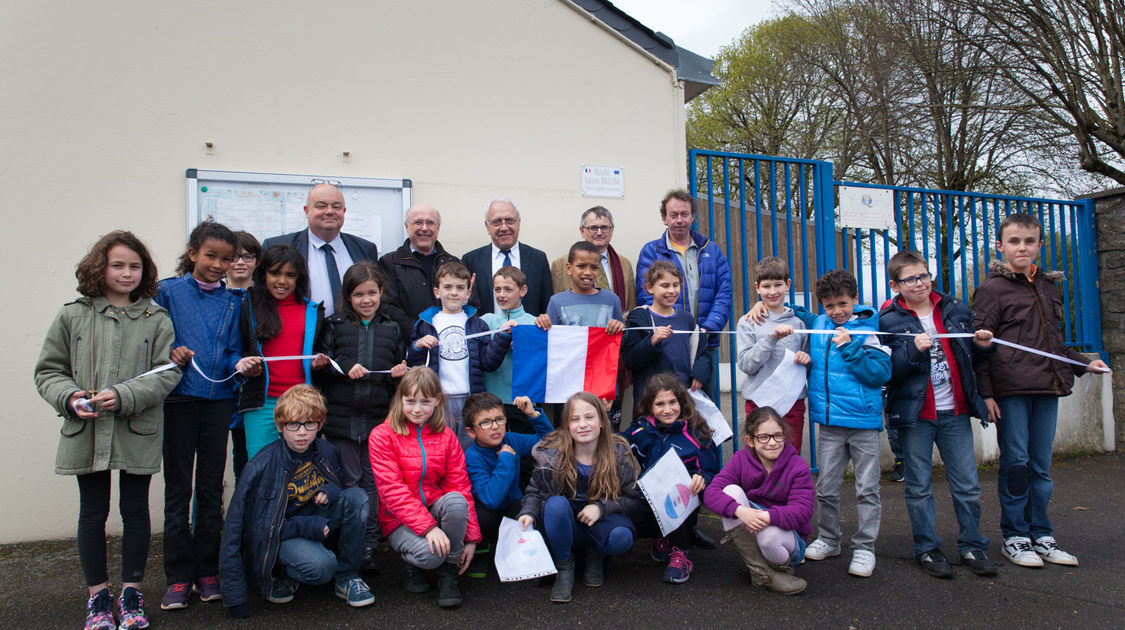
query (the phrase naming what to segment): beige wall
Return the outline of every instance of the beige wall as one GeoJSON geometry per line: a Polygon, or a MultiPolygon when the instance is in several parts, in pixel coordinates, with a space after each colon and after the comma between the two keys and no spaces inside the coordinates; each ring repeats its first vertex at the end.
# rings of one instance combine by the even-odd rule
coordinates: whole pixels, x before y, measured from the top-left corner
{"type": "MultiPolygon", "coordinates": [[[[60,305],[74,296],[73,266],[99,235],[113,228],[133,229],[153,248],[162,272],[169,273],[185,241],[185,168],[411,178],[415,200],[432,203],[443,212],[442,242],[456,255],[487,242],[481,218],[485,201],[496,194],[514,197],[524,213],[522,240],[557,256],[576,238],[579,211],[600,202],[617,214],[616,246],[631,257],[661,230],[656,203],[668,188],[686,184],[682,90],[672,72],[560,0],[482,0],[474,3],[341,1],[317,3],[157,2],[125,0],[108,4],[7,2],[0,6],[0,56],[5,59],[0,107],[0,170],[4,175],[9,248],[2,292],[20,302],[2,315],[7,357],[0,366],[5,402],[0,411],[8,455],[0,460],[0,543],[71,536],[76,524],[77,496],[75,480],[52,474],[58,422],[32,386],[32,370],[44,331],[60,305]],[[578,189],[578,167],[583,163],[617,165],[625,168],[626,199],[583,199],[578,189]]],[[[153,483],[153,528],[161,528],[162,485],[153,483]]]]}

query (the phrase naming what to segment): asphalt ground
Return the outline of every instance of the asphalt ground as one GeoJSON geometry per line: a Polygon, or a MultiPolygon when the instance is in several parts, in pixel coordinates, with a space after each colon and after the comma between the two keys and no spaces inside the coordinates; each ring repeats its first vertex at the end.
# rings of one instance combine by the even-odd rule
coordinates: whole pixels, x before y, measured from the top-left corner
{"type": "MultiPolygon", "coordinates": [[[[874,576],[863,580],[846,575],[849,554],[819,562],[806,562],[796,572],[810,583],[805,594],[787,598],[756,588],[728,544],[714,551],[692,550],[695,572],[683,586],[662,583],[662,567],[648,559],[648,541],[638,541],[631,553],[613,560],[604,586],[595,589],[576,585],[572,604],[550,604],[546,587],[530,582],[502,584],[493,575],[483,580],[461,579],[465,603],[455,611],[437,608],[434,593],[417,595],[401,590],[399,561],[389,550],[379,553],[380,572],[364,575],[378,597],[374,606],[352,610],[333,594],[332,586],[302,587],[292,603],[277,606],[251,596],[252,618],[234,621],[219,602],[201,603],[195,597],[187,609],[167,612],[158,609],[164,588],[159,538],[155,536],[143,590],[153,629],[215,627],[248,628],[552,628],[556,627],[625,628],[724,627],[838,628],[1125,628],[1125,579],[1119,545],[1125,533],[1124,453],[1061,457],[1053,466],[1055,489],[1050,513],[1060,545],[1080,558],[1080,567],[1020,568],[1001,557],[995,468],[982,469],[983,531],[992,541],[990,555],[1001,570],[996,578],[979,578],[957,564],[952,581],[925,576],[912,556],[910,531],[903,499],[903,485],[883,480],[882,489],[883,516],[874,576]]],[[[79,628],[84,619],[85,594],[74,540],[0,546],[0,630],[23,628],[79,628]]],[[[947,557],[956,558],[956,525],[944,478],[935,473],[939,531],[947,557]]],[[[855,530],[854,487],[849,479],[844,485],[842,515],[845,535],[855,530]]],[[[700,524],[718,538],[720,520],[706,512],[700,524]]],[[[111,541],[111,558],[119,558],[119,541],[111,541]]],[[[120,565],[111,561],[110,576],[119,575],[120,565]]]]}

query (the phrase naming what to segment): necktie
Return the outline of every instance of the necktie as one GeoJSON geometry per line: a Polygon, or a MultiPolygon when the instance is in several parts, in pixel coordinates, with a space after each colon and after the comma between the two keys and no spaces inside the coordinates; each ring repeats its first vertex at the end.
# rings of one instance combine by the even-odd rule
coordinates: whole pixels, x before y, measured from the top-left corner
{"type": "Polygon", "coordinates": [[[504,255],[503,266],[510,266],[512,265],[510,257],[510,249],[503,249],[499,251],[504,255]]]}
{"type": "Polygon", "coordinates": [[[332,295],[331,300],[334,306],[341,290],[341,282],[338,267],[334,255],[334,249],[330,244],[326,243],[319,248],[324,252],[327,272],[329,280],[332,295]]]}

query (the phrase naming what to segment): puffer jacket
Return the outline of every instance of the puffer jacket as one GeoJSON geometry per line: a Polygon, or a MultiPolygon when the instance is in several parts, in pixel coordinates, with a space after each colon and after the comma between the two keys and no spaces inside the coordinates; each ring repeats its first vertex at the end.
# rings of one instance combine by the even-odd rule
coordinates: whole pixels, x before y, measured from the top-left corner
{"type": "Polygon", "coordinates": [[[73,475],[116,469],[139,475],[155,474],[160,471],[163,439],[163,400],[180,380],[181,370],[175,368],[133,380],[128,380],[154,368],[168,363],[175,333],[167,311],[145,297],[123,308],[113,306],[103,297],[82,297],[63,306],[48,330],[34,372],[37,390],[63,420],[55,470],[56,474],[73,475]],[[77,390],[86,391],[88,397],[106,388],[112,388],[116,395],[116,411],[102,411],[92,420],[79,419],[68,404],[70,396],[77,390]]]}
{"type": "Polygon", "coordinates": [[[736,453],[703,493],[703,500],[706,506],[718,515],[732,519],[739,504],[722,490],[729,485],[737,485],[745,491],[749,499],[766,510],[770,516],[770,524],[783,529],[794,530],[804,538],[810,537],[813,532],[811,521],[814,512],[815,492],[809,467],[791,444],[786,444],[770,472],[767,472],[751,448],[743,448],[736,453]]]}
{"type": "MultiPolygon", "coordinates": [[[[269,363],[265,362],[260,375],[246,380],[241,386],[238,404],[238,411],[243,413],[262,408],[266,401],[269,382],[269,363]]],[[[248,294],[243,301],[240,322],[240,328],[244,356],[262,356],[262,342],[258,339],[256,331],[256,319],[248,294]]],[[[314,353],[314,344],[320,332],[324,319],[324,305],[318,302],[313,302],[305,298],[305,327],[301,354],[310,355],[314,353]]],[[[312,383],[311,360],[305,358],[302,362],[306,383],[312,383]]]]}
{"type": "MultiPolygon", "coordinates": [[[[235,373],[236,365],[242,357],[243,342],[239,327],[239,315],[242,298],[224,287],[209,293],[203,290],[190,273],[177,277],[160,280],[158,296],[153,300],[168,311],[175,329],[174,347],[185,346],[194,352],[193,361],[209,378],[219,381],[235,373]]],[[[192,397],[210,400],[233,399],[238,379],[213,383],[203,378],[189,365],[171,394],[175,396],[192,397]]]]}
{"type": "MultiPolygon", "coordinates": [[[[879,316],[871,306],[857,305],[853,311],[856,316],[842,326],[850,332],[852,340],[839,349],[832,342],[832,336],[823,334],[811,335],[810,346],[811,366],[808,384],[809,418],[819,424],[852,428],[881,430],[883,426],[882,387],[891,376],[891,359],[886,347],[878,344],[868,345],[863,331],[878,331],[879,316]]],[[[838,326],[825,315],[815,316],[798,306],[794,311],[811,329],[835,330],[838,326]]]]}
{"type": "MultiPolygon", "coordinates": [[[[422,265],[412,252],[408,238],[397,250],[386,254],[378,261],[384,272],[386,283],[382,302],[387,311],[387,315],[399,325],[401,335],[405,340],[409,337],[412,326],[420,313],[432,306],[440,305],[433,292],[434,280],[425,273],[422,265]]],[[[434,271],[449,262],[458,262],[461,260],[446,251],[439,241],[435,243],[434,271]]]]}
{"type": "MultiPolygon", "coordinates": [[[[623,514],[635,521],[647,512],[648,507],[636,485],[637,467],[627,442],[620,436],[614,435],[614,453],[616,469],[620,486],[620,493],[616,500],[600,499],[590,502],[600,508],[603,516],[610,514],[623,514]]],[[[547,445],[542,441],[532,449],[532,457],[536,464],[531,479],[521,502],[520,516],[530,515],[537,523],[541,522],[543,506],[551,496],[560,495],[563,491],[561,480],[556,478],[555,471],[559,458],[557,447],[547,445]]]]}
{"type": "Polygon", "coordinates": [[[400,526],[405,526],[420,537],[438,524],[427,508],[447,493],[458,492],[464,496],[468,504],[469,519],[464,542],[480,542],[481,536],[463,451],[454,432],[449,427],[434,433],[427,424],[420,426],[408,423],[408,435],[398,435],[387,422],[372,429],[369,439],[369,453],[379,497],[377,520],[383,535],[388,536],[400,526]]]}
{"type": "Polygon", "coordinates": [[[708,484],[719,471],[718,449],[710,438],[703,442],[698,436],[690,435],[687,421],[682,419],[667,425],[660,424],[651,414],[636,419],[623,435],[628,442],[642,469],[642,473],[656,463],[668,450],[673,449],[684,464],[690,474],[700,474],[708,484]]]}
{"type": "MultiPolygon", "coordinates": [[[[730,265],[718,245],[698,232],[691,231],[691,235],[698,249],[699,294],[696,318],[697,324],[710,332],[722,330],[727,323],[733,300],[733,290],[730,265]]],[[[676,255],[667,245],[667,230],[661,237],[645,244],[638,257],[635,282],[638,306],[651,305],[654,297],[644,288],[644,274],[655,261],[661,260],[673,263],[683,272],[676,255]]],[[[690,302],[686,293],[682,292],[676,308],[690,312],[690,302]]],[[[709,348],[718,346],[720,335],[712,335],[709,341],[709,348]]]]}
{"type": "MultiPolygon", "coordinates": [[[[478,393],[486,391],[483,373],[494,371],[501,366],[511,346],[511,332],[498,330],[495,334],[472,338],[466,341],[468,352],[470,393],[478,393]]],[[[427,335],[439,336],[433,324],[433,316],[441,311],[441,307],[431,307],[422,313],[413,328],[411,341],[408,345],[406,360],[411,367],[425,365],[440,375],[440,346],[429,349],[416,349],[412,343],[427,335]]],[[[465,324],[465,334],[469,335],[490,331],[489,326],[477,315],[474,307],[466,305],[463,308],[468,317],[465,324]]]]}
{"type": "MultiPolygon", "coordinates": [[[[975,290],[973,306],[975,328],[991,330],[997,338],[1056,354],[1087,364],[1091,360],[1066,345],[1060,326],[1062,318],[1062,302],[1057,283],[1064,275],[1061,271],[1047,272],[1038,268],[1030,282],[1025,275],[1013,272],[1003,261],[995,260],[991,263],[989,275],[975,290]]],[[[1044,394],[1063,396],[1070,394],[1075,376],[1086,372],[1083,367],[1048,359],[1010,347],[1000,346],[989,360],[975,363],[980,394],[984,398],[1044,394]]]]}

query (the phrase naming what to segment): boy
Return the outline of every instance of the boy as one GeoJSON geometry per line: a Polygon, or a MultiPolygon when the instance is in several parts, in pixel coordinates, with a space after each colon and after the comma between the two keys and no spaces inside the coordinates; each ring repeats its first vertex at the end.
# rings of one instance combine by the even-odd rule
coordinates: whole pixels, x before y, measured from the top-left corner
{"type": "Polygon", "coordinates": [[[514,403],[534,427],[535,435],[507,432],[505,410],[500,398],[490,392],[469,395],[462,409],[467,434],[474,440],[465,450],[466,465],[471,483],[478,523],[481,529],[482,543],[469,569],[468,577],[483,578],[487,576],[488,557],[486,544],[496,542],[501,519],[505,516],[512,518],[518,517],[522,495],[520,460],[529,456],[536,443],[554,428],[541,411],[534,408],[527,396],[516,397],[514,403]]]}
{"type": "Polygon", "coordinates": [[[468,394],[485,391],[483,373],[493,371],[500,367],[511,345],[510,325],[502,327],[494,334],[466,339],[467,335],[489,332],[489,326],[476,314],[476,309],[466,305],[470,295],[472,276],[468,268],[459,261],[443,263],[435,272],[434,295],[441,303],[441,307],[431,307],[421,313],[412,330],[413,342],[408,349],[406,360],[409,367],[425,365],[434,370],[439,376],[450,422],[463,448],[471,442],[462,425],[461,408],[468,394]]]}
{"type": "MultiPolygon", "coordinates": [[[[767,310],[765,320],[756,324],[749,315],[738,320],[736,340],[738,368],[744,373],[739,388],[745,401],[744,406],[747,416],[758,407],[750,400],[760,386],[765,383],[781,363],[788,350],[794,352],[794,362],[806,366],[810,364],[808,334],[793,335],[791,331],[805,329],[804,324],[785,303],[791,284],[788,266],[779,257],[766,257],[756,264],[755,290],[767,310]]],[[[806,387],[789,410],[777,410],[791,429],[791,443],[800,455],[803,441],[806,387]]]]}
{"type": "Polygon", "coordinates": [[[326,418],[326,407],[322,395],[310,385],[298,384],[281,394],[274,409],[275,424],[282,437],[261,449],[245,466],[230,504],[222,539],[221,563],[223,600],[232,616],[239,618],[250,616],[246,587],[251,587],[272,603],[291,602],[299,584],[322,584],[335,579],[335,594],[354,608],[373,604],[374,596],[359,575],[368,507],[366,493],[358,487],[342,488],[340,482],[341,467],[337,450],[325,440],[316,438],[326,418]],[[322,544],[334,531],[338,537],[334,554],[322,544]]]}
{"type": "MultiPolygon", "coordinates": [[[[526,275],[519,269],[512,266],[504,266],[493,275],[493,291],[495,301],[499,308],[498,312],[481,314],[481,319],[493,330],[499,330],[510,321],[516,324],[534,324],[537,319],[522,307],[522,298],[527,294],[526,275]]],[[[512,405],[512,353],[509,348],[500,367],[493,371],[485,373],[484,380],[487,391],[496,395],[504,404],[505,415],[511,428],[519,428],[522,432],[535,431],[534,426],[526,422],[526,416],[516,407],[512,405]]]]}
{"type": "Polygon", "coordinates": [[[974,294],[974,324],[977,329],[991,330],[999,339],[1018,340],[1022,344],[1088,364],[1086,368],[1049,359],[1008,347],[1000,347],[989,360],[976,363],[980,394],[986,403],[990,421],[997,422],[999,450],[998,492],[1001,505],[1002,554],[1015,565],[1031,567],[1043,567],[1043,561],[1077,567],[1077,558],[1057,547],[1047,509],[1053,485],[1049,474],[1057,416],[1058,398],[1069,394],[1075,377],[1089,370],[1109,371],[1103,360],[1092,361],[1065,345],[1060,328],[1061,297],[1056,283],[1064,274],[1042,271],[1033,263],[1042,245],[1042,226],[1034,216],[1019,213],[1008,216],[998,227],[997,248],[1004,261],[992,261],[989,274],[974,294]]]}
{"type": "Polygon", "coordinates": [[[932,477],[934,444],[941,454],[959,528],[957,547],[964,564],[976,575],[993,576],[998,571],[986,554],[990,542],[980,531],[980,494],[970,414],[987,423],[988,410],[978,392],[973,362],[987,359],[995,349],[989,330],[977,330],[973,338],[935,338],[931,335],[973,332],[972,314],[968,307],[954,298],[933,290],[927,260],[915,251],[899,251],[888,261],[889,288],[898,295],[879,312],[879,330],[898,334],[885,338],[891,350],[892,373],[885,395],[885,413],[888,429],[897,428],[905,467],[905,498],[913,533],[913,552],[925,573],[940,578],[953,578],[953,571],[941,549],[941,541],[936,532],[932,477]]]}
{"type": "Polygon", "coordinates": [[[596,282],[601,266],[601,257],[595,245],[586,241],[579,241],[570,246],[566,271],[572,282],[572,289],[553,295],[548,304],[547,312],[539,316],[535,323],[546,330],[553,324],[560,325],[599,327],[604,326],[608,334],[619,334],[624,327],[620,299],[611,291],[598,288],[596,282]]]}

